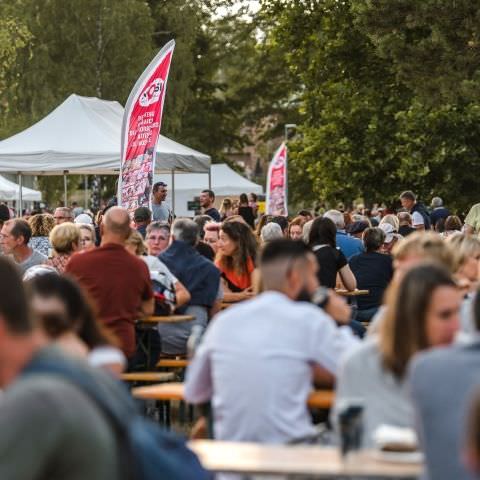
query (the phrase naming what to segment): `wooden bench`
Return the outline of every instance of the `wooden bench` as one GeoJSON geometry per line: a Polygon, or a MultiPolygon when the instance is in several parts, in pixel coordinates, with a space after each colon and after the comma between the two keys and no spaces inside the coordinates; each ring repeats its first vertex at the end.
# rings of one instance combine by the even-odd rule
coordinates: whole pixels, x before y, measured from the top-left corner
{"type": "Polygon", "coordinates": [[[338,448],[308,445],[271,445],[241,442],[230,442],[210,440],[195,440],[189,442],[188,446],[196,453],[205,468],[215,473],[221,472],[239,474],[242,478],[254,475],[268,475],[299,478],[337,479],[354,478],[376,478],[415,479],[419,478],[423,469],[421,463],[407,463],[393,460],[385,461],[378,457],[377,452],[365,450],[351,454],[347,459],[343,459],[338,448]]]}
{"type": "Polygon", "coordinates": [[[183,369],[187,367],[189,363],[189,359],[175,358],[164,358],[159,360],[156,366],[158,368],[183,368],[183,369]]]}
{"type": "Polygon", "coordinates": [[[151,316],[145,317],[139,320],[139,323],[147,324],[168,323],[178,323],[182,322],[191,321],[195,319],[195,317],[191,315],[171,315],[169,316],[151,316]]]}
{"type": "MultiPolygon", "coordinates": [[[[134,397],[145,400],[150,399],[162,401],[177,400],[184,400],[184,383],[172,382],[170,383],[135,388],[131,391],[134,397]]],[[[310,408],[316,408],[327,409],[332,406],[335,396],[334,391],[328,390],[318,390],[312,392],[309,396],[307,404],[310,408]]]]}
{"type": "Polygon", "coordinates": [[[131,373],[125,373],[121,375],[121,379],[126,382],[153,382],[151,383],[160,382],[167,382],[175,379],[175,375],[170,372],[133,372],[131,373]]]}

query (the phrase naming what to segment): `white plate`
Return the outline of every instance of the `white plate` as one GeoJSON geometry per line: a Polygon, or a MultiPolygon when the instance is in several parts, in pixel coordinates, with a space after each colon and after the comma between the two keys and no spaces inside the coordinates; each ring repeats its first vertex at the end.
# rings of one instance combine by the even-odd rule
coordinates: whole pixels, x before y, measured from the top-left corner
{"type": "Polygon", "coordinates": [[[380,461],[388,462],[409,463],[413,463],[415,464],[422,463],[424,459],[423,453],[419,451],[411,452],[392,452],[376,451],[372,454],[374,458],[380,461]]]}

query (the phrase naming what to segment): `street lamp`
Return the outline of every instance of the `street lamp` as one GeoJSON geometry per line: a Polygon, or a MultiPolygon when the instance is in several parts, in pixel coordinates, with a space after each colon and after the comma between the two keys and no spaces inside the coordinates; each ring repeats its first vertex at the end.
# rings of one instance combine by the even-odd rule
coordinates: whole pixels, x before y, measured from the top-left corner
{"type": "Polygon", "coordinates": [[[289,141],[288,140],[288,130],[291,129],[295,129],[297,128],[297,124],[289,123],[284,125],[285,133],[285,142],[289,141]]]}

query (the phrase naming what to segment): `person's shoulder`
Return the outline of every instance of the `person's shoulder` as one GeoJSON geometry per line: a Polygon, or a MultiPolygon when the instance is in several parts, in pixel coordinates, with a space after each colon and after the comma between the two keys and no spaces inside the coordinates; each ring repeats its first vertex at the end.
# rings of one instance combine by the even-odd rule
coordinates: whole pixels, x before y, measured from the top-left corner
{"type": "Polygon", "coordinates": [[[465,351],[465,347],[458,345],[450,345],[452,346],[438,347],[434,348],[418,353],[414,358],[411,363],[410,371],[413,378],[427,379],[436,372],[442,372],[442,375],[453,369],[457,359],[462,357],[465,351]]]}
{"type": "Polygon", "coordinates": [[[354,346],[344,357],[344,367],[350,369],[362,371],[372,359],[377,362],[380,356],[380,353],[378,345],[378,339],[374,337],[372,338],[368,338],[354,346]]]}

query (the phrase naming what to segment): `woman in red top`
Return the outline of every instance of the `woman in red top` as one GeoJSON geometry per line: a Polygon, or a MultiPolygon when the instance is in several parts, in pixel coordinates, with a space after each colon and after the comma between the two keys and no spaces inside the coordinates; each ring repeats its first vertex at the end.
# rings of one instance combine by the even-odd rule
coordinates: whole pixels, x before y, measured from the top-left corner
{"type": "Polygon", "coordinates": [[[257,242],[255,237],[251,230],[246,224],[236,221],[222,223],[220,231],[219,239],[217,243],[218,251],[215,263],[221,272],[224,291],[224,301],[229,302],[234,302],[249,298],[252,294],[252,274],[255,267],[255,263],[257,247],[257,242]]]}

